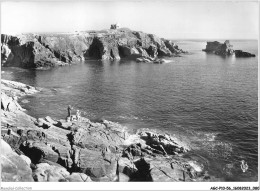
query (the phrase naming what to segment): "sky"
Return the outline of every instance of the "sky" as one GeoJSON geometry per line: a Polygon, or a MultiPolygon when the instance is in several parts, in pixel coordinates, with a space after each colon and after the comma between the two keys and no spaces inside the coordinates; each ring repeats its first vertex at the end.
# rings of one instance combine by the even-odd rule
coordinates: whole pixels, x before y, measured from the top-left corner
{"type": "Polygon", "coordinates": [[[155,0],[126,0],[122,1],[116,0],[105,0],[101,1],[69,1],[21,2],[1,2],[1,33],[8,34],[15,34],[31,32],[33,33],[42,32],[66,32],[108,29],[112,23],[119,23],[121,27],[126,27],[135,30],[155,34],[161,37],[177,39],[258,39],[259,30],[259,6],[257,1],[246,2],[244,1],[185,1],[155,0]]]}

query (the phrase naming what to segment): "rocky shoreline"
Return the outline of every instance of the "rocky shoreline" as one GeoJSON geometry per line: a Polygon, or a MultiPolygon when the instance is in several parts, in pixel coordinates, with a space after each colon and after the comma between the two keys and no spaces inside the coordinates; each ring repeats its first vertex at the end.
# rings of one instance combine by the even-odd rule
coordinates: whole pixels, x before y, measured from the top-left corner
{"type": "Polygon", "coordinates": [[[81,120],[66,121],[65,119],[55,120],[48,116],[37,119],[27,114],[17,101],[22,96],[37,93],[41,93],[39,89],[17,82],[2,80],[1,85],[1,164],[2,168],[1,179],[4,182],[22,181],[29,182],[33,181],[44,182],[74,182],[107,181],[123,182],[134,181],[155,181],[159,182],[172,181],[214,181],[213,177],[208,175],[207,171],[202,166],[182,157],[183,154],[190,151],[190,148],[169,134],[159,133],[150,129],[140,129],[134,134],[129,134],[127,128],[117,123],[105,120],[101,120],[97,122],[93,122],[86,118],[81,117],[81,120]]]}
{"type": "Polygon", "coordinates": [[[23,34],[15,36],[4,34],[1,35],[1,56],[2,66],[9,66],[27,68],[46,68],[65,65],[79,62],[86,59],[117,60],[124,58],[134,60],[141,62],[161,63],[164,61],[158,58],[177,56],[186,52],[179,48],[173,41],[158,37],[155,35],[137,31],[133,31],[127,28],[111,29],[99,31],[88,31],[69,33],[37,34],[23,34]]]}

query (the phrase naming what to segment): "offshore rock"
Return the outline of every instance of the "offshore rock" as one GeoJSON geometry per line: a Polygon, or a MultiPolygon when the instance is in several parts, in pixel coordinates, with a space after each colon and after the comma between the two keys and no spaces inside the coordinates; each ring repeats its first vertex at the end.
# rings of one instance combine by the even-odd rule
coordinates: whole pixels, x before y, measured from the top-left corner
{"type": "Polygon", "coordinates": [[[46,68],[56,66],[63,66],[61,65],[76,63],[82,60],[92,58],[106,60],[118,60],[122,58],[134,59],[141,57],[149,57],[153,59],[162,56],[173,56],[173,55],[185,52],[178,48],[176,44],[171,41],[160,38],[155,35],[141,32],[122,29],[112,29],[108,30],[67,33],[39,34],[22,34],[17,36],[13,36],[5,34],[1,34],[1,60],[3,66],[11,66],[27,68],[46,68]]]}
{"type": "Polygon", "coordinates": [[[207,42],[206,49],[204,49],[202,50],[208,53],[213,53],[217,55],[226,56],[233,55],[234,53],[236,57],[255,57],[255,55],[247,52],[245,52],[241,50],[235,50],[233,49],[233,45],[230,44],[229,40],[226,40],[223,44],[217,41],[211,42],[207,42]]]}
{"type": "Polygon", "coordinates": [[[202,50],[208,53],[213,53],[217,55],[225,56],[232,55],[234,52],[233,47],[230,43],[229,40],[226,40],[223,44],[217,41],[211,42],[207,42],[206,49],[204,49],[202,50]]]}
{"type": "Polygon", "coordinates": [[[238,57],[255,57],[255,54],[250,54],[252,53],[245,52],[241,50],[235,50],[235,56],[238,57]]]}

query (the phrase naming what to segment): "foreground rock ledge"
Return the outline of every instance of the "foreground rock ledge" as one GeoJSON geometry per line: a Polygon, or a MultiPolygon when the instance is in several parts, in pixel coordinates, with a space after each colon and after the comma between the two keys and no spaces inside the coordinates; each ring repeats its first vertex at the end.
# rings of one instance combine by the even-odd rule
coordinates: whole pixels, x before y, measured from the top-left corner
{"type": "Polygon", "coordinates": [[[1,60],[3,66],[11,66],[27,68],[43,68],[75,63],[87,59],[117,60],[123,58],[136,60],[138,58],[142,58],[143,61],[150,60],[154,61],[157,63],[162,61],[157,59],[158,57],[175,56],[186,52],[181,49],[172,41],[157,37],[156,35],[143,33],[139,31],[135,31],[125,28],[119,29],[111,29],[99,31],[90,31],[70,33],[37,34],[23,34],[15,36],[4,34],[1,35],[1,60]]]}
{"type": "Polygon", "coordinates": [[[36,181],[43,182],[48,181],[59,182],[78,182],[101,181],[117,181],[121,182],[134,181],[210,181],[214,179],[209,176],[203,167],[198,171],[191,161],[182,158],[182,154],[189,151],[189,147],[177,141],[177,139],[167,134],[158,133],[149,129],[141,129],[135,134],[130,135],[127,131],[127,128],[117,123],[105,120],[101,120],[98,122],[91,122],[88,118],[83,118],[79,121],[68,122],[62,119],[55,120],[48,116],[44,118],[36,119],[26,114],[16,100],[21,96],[34,93],[41,93],[37,89],[23,84],[5,80],[2,80],[1,86],[3,95],[5,95],[5,99],[1,99],[1,119],[2,123],[1,132],[1,149],[5,152],[1,152],[2,181],[36,181]]]}

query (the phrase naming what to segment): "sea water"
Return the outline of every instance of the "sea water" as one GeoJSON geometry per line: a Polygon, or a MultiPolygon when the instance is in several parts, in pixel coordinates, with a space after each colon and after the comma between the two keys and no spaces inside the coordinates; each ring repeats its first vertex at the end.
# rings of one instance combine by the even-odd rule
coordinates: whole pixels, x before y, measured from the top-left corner
{"type": "Polygon", "coordinates": [[[206,41],[194,41],[176,41],[180,48],[190,52],[180,57],[164,58],[170,61],[163,64],[137,63],[133,61],[125,60],[110,62],[90,60],[74,65],[55,68],[48,70],[29,70],[14,68],[3,68],[2,78],[22,82],[34,86],[42,88],[42,92],[31,96],[23,97],[20,102],[30,115],[37,117],[50,116],[57,119],[66,117],[68,104],[74,108],[74,112],[78,109],[82,111],[83,115],[91,119],[97,119],[102,118],[121,123],[133,132],[140,128],[146,128],[155,129],[172,134],[181,141],[186,143],[193,149],[185,156],[195,168],[206,171],[210,174],[224,181],[257,181],[258,165],[258,68],[257,41],[231,41],[235,49],[241,49],[256,54],[256,57],[248,58],[223,57],[201,51],[206,45],[206,41]],[[245,160],[250,168],[244,174],[240,167],[240,160],[245,160]]]}

